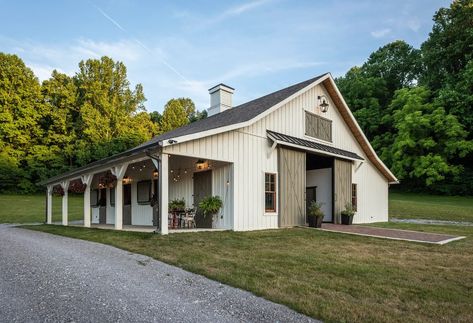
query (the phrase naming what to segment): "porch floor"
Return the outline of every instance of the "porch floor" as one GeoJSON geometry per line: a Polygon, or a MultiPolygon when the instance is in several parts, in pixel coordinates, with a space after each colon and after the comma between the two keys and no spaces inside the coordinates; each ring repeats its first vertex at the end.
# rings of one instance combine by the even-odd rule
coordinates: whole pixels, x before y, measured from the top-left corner
{"type": "Polygon", "coordinates": [[[464,236],[456,236],[448,235],[407,230],[395,229],[391,229],[376,227],[371,227],[359,225],[344,225],[328,223],[323,223],[321,228],[319,230],[341,233],[365,236],[388,239],[409,241],[442,245],[452,241],[459,240],[465,238],[464,236]]]}

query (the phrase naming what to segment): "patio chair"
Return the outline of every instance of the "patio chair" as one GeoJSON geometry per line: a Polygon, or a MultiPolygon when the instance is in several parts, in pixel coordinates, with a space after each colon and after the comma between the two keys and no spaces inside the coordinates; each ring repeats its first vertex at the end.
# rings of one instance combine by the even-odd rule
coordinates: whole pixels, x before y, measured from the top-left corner
{"type": "Polygon", "coordinates": [[[186,211],[186,212],[183,218],[184,226],[186,228],[196,228],[195,215],[195,211],[193,209],[186,211]]]}

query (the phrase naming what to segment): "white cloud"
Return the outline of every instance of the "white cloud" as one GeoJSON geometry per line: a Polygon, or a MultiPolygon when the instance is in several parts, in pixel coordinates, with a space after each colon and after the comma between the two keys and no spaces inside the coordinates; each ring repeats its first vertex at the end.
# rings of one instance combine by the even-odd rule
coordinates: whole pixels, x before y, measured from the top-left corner
{"type": "Polygon", "coordinates": [[[391,32],[391,29],[389,28],[379,29],[381,30],[372,31],[370,34],[375,38],[379,38],[383,37],[387,35],[391,32]]]}
{"type": "Polygon", "coordinates": [[[270,0],[259,0],[255,1],[251,1],[231,8],[227,10],[223,13],[224,16],[235,15],[239,15],[245,12],[246,12],[270,2],[270,0]]]}

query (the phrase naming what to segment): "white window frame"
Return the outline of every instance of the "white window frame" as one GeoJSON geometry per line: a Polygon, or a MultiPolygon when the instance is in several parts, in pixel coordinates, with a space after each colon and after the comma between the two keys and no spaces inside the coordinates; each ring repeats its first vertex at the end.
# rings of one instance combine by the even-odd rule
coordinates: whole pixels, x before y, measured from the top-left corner
{"type": "Polygon", "coordinates": [[[263,174],[263,207],[264,215],[273,216],[278,214],[279,188],[279,182],[278,173],[275,171],[268,170],[268,171],[264,170],[262,174],[263,174]],[[266,208],[266,199],[265,201],[266,190],[265,186],[266,182],[266,174],[270,174],[275,175],[275,210],[273,211],[267,211],[266,208]]]}

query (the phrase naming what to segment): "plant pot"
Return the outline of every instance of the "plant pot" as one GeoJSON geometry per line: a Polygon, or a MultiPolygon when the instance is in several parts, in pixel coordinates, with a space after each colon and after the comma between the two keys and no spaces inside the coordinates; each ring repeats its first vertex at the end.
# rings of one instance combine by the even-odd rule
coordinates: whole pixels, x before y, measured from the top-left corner
{"type": "Polygon", "coordinates": [[[312,227],[321,228],[323,219],[323,217],[318,217],[310,216],[309,218],[308,216],[309,227],[312,227]]]}
{"type": "Polygon", "coordinates": [[[344,225],[351,225],[353,221],[353,216],[345,215],[342,214],[341,217],[341,223],[344,225]]]}

